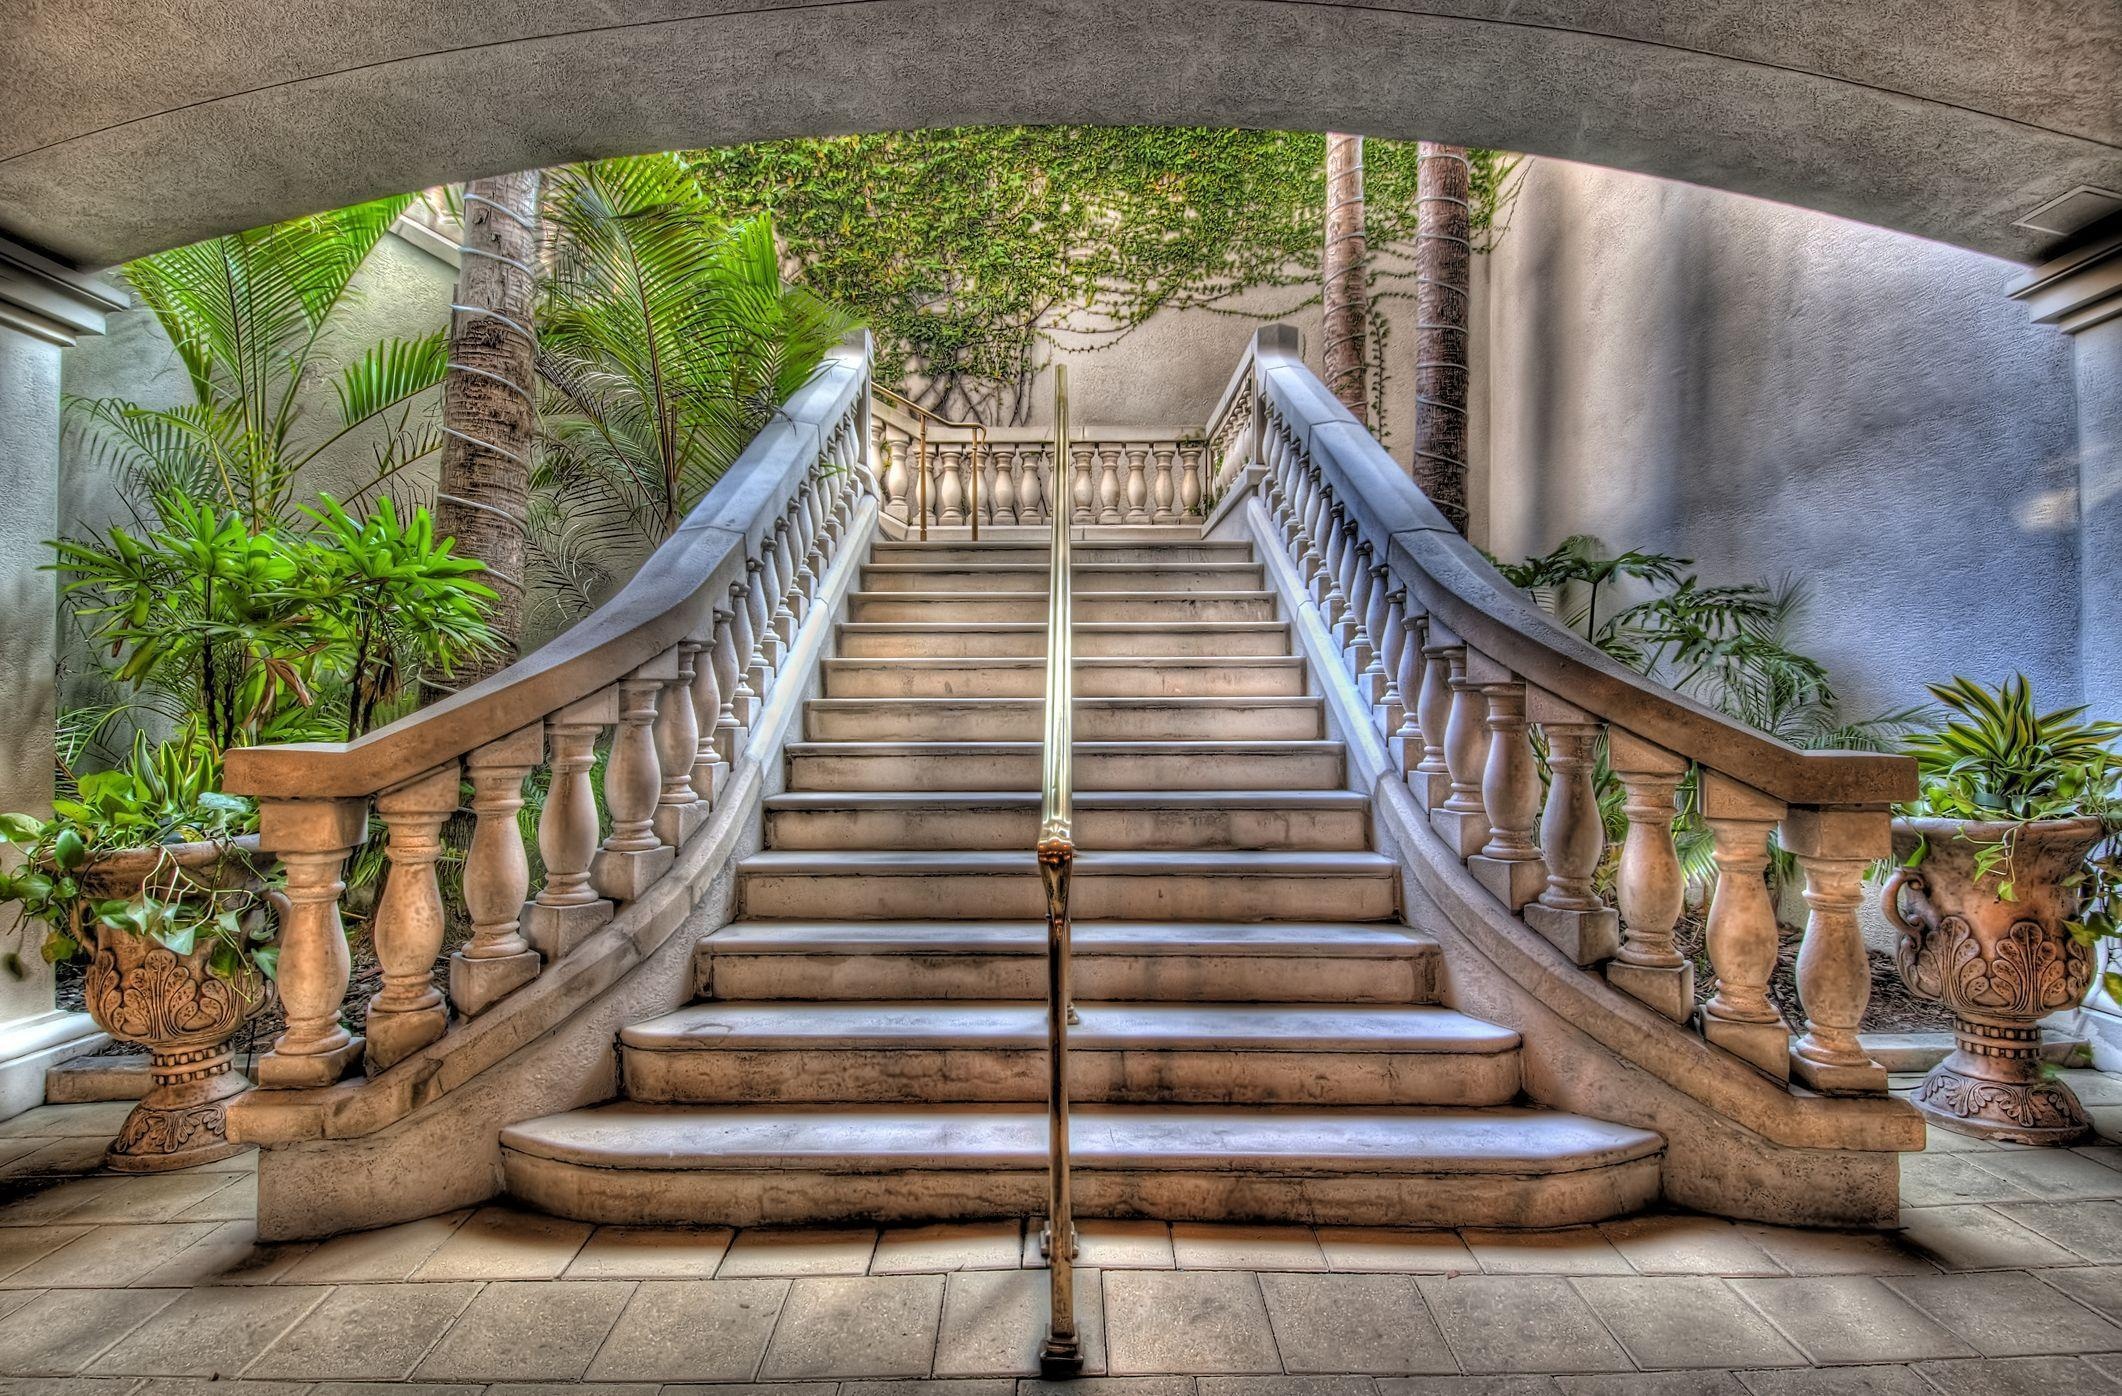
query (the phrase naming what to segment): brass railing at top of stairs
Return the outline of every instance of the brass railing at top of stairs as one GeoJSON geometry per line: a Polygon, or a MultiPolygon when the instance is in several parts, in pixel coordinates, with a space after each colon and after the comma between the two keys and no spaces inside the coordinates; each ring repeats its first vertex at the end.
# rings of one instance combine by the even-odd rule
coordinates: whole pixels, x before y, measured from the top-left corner
{"type": "MultiPolygon", "coordinates": [[[[1075,1314],[1073,1264],[1076,1251],[1070,1192],[1069,1111],[1067,1080],[1067,1036],[1073,1013],[1070,992],[1070,883],[1075,852],[1072,829],[1072,663],[1070,527],[1067,509],[1055,508],[1051,524],[1050,587],[1044,699],[1042,814],[1036,853],[1046,898],[1048,929],[1049,1141],[1049,1206],[1045,1244],[1050,1270],[1050,1326],[1041,1354],[1041,1370],[1048,1376],[1071,1376],[1081,1371],[1083,1358],[1075,1314]]],[[[1069,459],[1069,422],[1065,366],[1056,366],[1055,462],[1069,459]]]]}
{"type": "Polygon", "coordinates": [[[928,429],[930,425],[969,432],[972,450],[972,467],[969,478],[970,504],[967,515],[973,541],[979,541],[980,499],[980,479],[986,455],[987,428],[979,422],[949,419],[874,381],[871,386],[874,395],[885,399],[914,418],[916,425],[916,475],[918,495],[916,514],[920,541],[927,542],[929,513],[928,500],[928,429]]]}

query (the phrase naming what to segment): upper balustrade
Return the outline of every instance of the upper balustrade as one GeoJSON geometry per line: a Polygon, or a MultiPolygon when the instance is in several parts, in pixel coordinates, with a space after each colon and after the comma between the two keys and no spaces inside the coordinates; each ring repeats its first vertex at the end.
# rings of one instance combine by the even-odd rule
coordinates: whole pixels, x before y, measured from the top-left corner
{"type": "Polygon", "coordinates": [[[1335,647],[1395,766],[1443,845],[1499,903],[1582,967],[1768,1073],[1827,1094],[1883,1094],[1887,1080],[1857,1038],[1869,995],[1869,966],[1856,915],[1865,869],[1888,852],[1889,805],[1916,794],[1914,763],[1900,756],[1796,750],[1619,664],[1553,620],[1452,529],[1402,469],[1302,363],[1294,331],[1277,325],[1259,333],[1210,424],[1213,500],[1251,479],[1270,532],[1335,647]],[[1693,965],[1675,945],[1685,890],[1674,838],[1676,794],[1691,771],[1699,772],[1696,810],[1714,838],[1715,879],[1705,932],[1716,991],[1697,1012],[1693,965]],[[1769,993],[1780,936],[1766,876],[1773,834],[1801,868],[1809,917],[1795,972],[1806,1023],[1794,1041],[1769,993]],[[1610,906],[1594,882],[1607,846],[1594,774],[1600,749],[1625,792],[1626,828],[1610,906]]]}

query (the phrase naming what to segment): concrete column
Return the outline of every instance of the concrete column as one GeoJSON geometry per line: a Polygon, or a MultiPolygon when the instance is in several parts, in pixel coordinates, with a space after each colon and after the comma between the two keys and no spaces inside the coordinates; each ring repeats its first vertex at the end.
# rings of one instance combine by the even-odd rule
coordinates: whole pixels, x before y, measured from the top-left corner
{"type": "MultiPolygon", "coordinates": [[[[2026,303],[2035,322],[2054,325],[2071,337],[2078,420],[2079,661],[2082,701],[2090,705],[2092,718],[2122,718],[2122,645],[2116,638],[2122,617],[2122,229],[2111,229],[2038,267],[2010,288],[2010,296],[2026,303]]],[[[2052,1038],[2062,1032],[2082,1032],[2091,1042],[2096,1064],[2106,1070],[2122,1070],[2122,1007],[2097,981],[2083,1009],[2048,1019],[2052,1038]]],[[[2122,971],[2122,956],[2110,945],[2102,953],[2106,969],[2122,971]]]]}
{"type": "MultiPolygon", "coordinates": [[[[111,287],[0,238],[0,481],[9,505],[0,512],[0,712],[0,809],[48,815],[52,791],[57,613],[55,576],[38,568],[49,558],[44,543],[58,531],[61,351],[82,334],[102,333],[105,315],[125,304],[111,287]]],[[[54,1005],[52,972],[40,958],[41,926],[22,924],[12,906],[0,908],[0,1120],[42,1103],[46,1068],[105,1042],[85,1014],[59,1012],[54,1005]]]]}

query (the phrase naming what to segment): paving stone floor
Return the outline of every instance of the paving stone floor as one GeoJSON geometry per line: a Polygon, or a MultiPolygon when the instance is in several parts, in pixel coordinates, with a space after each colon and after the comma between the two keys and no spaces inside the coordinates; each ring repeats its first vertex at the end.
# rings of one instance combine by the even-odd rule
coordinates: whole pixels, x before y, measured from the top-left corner
{"type": "MultiPolygon", "coordinates": [[[[252,1224],[256,1175],[249,1157],[181,1174],[129,1178],[95,1171],[126,1105],[48,1106],[0,1124],[0,1396],[535,1396],[656,1396],[711,1387],[724,1396],[919,1396],[1030,1396],[1047,1289],[1034,1245],[1017,1221],[930,1228],[798,1232],[598,1228],[491,1206],[313,1245],[259,1245],[252,1224]]],[[[1903,1228],[1894,1234],[1811,1231],[1667,1214],[1546,1233],[1085,1223],[1080,1302],[1094,1377],[1074,1386],[1092,1396],[2122,1396],[2122,1076],[2071,1075],[2102,1127],[2103,1141],[2070,1152],[1999,1147],[1933,1131],[1928,1151],[1905,1158],[1903,1228]]]]}

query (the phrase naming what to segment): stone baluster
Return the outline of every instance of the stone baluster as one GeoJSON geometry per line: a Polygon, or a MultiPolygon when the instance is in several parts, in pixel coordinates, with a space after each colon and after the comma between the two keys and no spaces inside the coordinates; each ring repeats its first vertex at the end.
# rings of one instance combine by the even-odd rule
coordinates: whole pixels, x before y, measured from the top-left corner
{"type": "Polygon", "coordinates": [[[770,571],[771,580],[767,594],[772,610],[766,634],[769,641],[768,664],[777,675],[782,666],[796,630],[796,620],[789,598],[795,583],[791,516],[786,511],[775,521],[762,552],[770,571]]]}
{"type": "Polygon", "coordinates": [[[1380,565],[1374,578],[1372,599],[1380,639],[1376,653],[1376,696],[1372,707],[1380,733],[1390,745],[1400,732],[1405,719],[1406,703],[1400,682],[1411,640],[1404,617],[1406,590],[1395,583],[1386,567],[1380,565]]]}
{"type": "Polygon", "coordinates": [[[1468,651],[1468,683],[1484,697],[1487,740],[1480,781],[1488,828],[1486,840],[1466,863],[1478,881],[1515,913],[1535,899],[1547,882],[1547,871],[1532,831],[1540,813],[1541,785],[1527,721],[1527,686],[1503,665],[1476,651],[1468,651]]]}
{"type": "Polygon", "coordinates": [[[911,522],[910,488],[911,480],[906,460],[905,443],[897,441],[885,441],[884,449],[885,468],[880,479],[885,511],[903,522],[911,522]]]}
{"type": "Polygon", "coordinates": [[[1203,447],[1196,445],[1183,445],[1179,447],[1180,463],[1176,500],[1176,519],[1184,520],[1202,517],[1203,484],[1201,478],[1203,462],[1203,447]]]}
{"type": "Polygon", "coordinates": [[[1151,522],[1152,516],[1149,509],[1150,494],[1146,472],[1150,447],[1145,443],[1127,443],[1123,449],[1126,467],[1124,502],[1125,506],[1124,521],[1130,524],[1145,524],[1151,522]]]}
{"type": "Polygon", "coordinates": [[[605,803],[613,825],[592,865],[592,886],[618,903],[635,901],[670,867],[676,852],[659,838],[653,825],[662,785],[654,728],[659,694],[676,675],[675,654],[665,654],[638,669],[620,683],[619,721],[604,776],[605,803]]]}
{"type": "Polygon", "coordinates": [[[1121,471],[1121,449],[1117,443],[1099,443],[1096,449],[1099,472],[1097,482],[1097,521],[1101,524],[1117,524],[1123,521],[1121,471]]]}
{"type": "Polygon", "coordinates": [[[1409,778],[1416,797],[1426,810],[1439,811],[1450,796],[1451,782],[1445,750],[1445,737],[1453,704],[1449,680],[1453,656],[1458,644],[1455,636],[1432,616],[1427,619],[1420,653],[1424,662],[1417,693],[1416,712],[1421,750],[1409,778]]]}
{"type": "Polygon", "coordinates": [[[334,1084],[360,1059],[365,1041],[344,1029],[339,1016],[350,978],[351,959],[340,910],[345,860],[367,835],[366,799],[267,800],[260,803],[260,845],[281,860],[286,876],[279,899],[277,986],[287,1025],[254,1071],[259,1086],[274,1089],[316,1088],[334,1084]]]}
{"type": "Polygon", "coordinates": [[[946,443],[938,446],[939,472],[938,508],[937,521],[940,525],[963,525],[966,521],[966,493],[961,476],[965,452],[962,446],[955,443],[946,443]]]}
{"type": "Polygon", "coordinates": [[[1150,522],[1168,524],[1178,521],[1175,506],[1178,491],[1174,471],[1176,456],[1176,445],[1168,443],[1153,443],[1150,448],[1149,461],[1149,502],[1151,513],[1150,522]]]}
{"type": "Polygon", "coordinates": [[[695,796],[710,809],[725,785],[729,769],[720,750],[718,730],[724,707],[717,647],[723,613],[715,612],[703,626],[695,640],[694,679],[691,697],[694,710],[697,739],[691,777],[695,796]]]}
{"type": "Polygon", "coordinates": [[[1403,589],[1394,593],[1393,606],[1402,640],[1394,670],[1399,705],[1394,720],[1387,728],[1388,748],[1397,768],[1404,776],[1412,774],[1424,751],[1417,707],[1424,677],[1423,640],[1428,618],[1409,593],[1403,589]]]}
{"type": "Polygon", "coordinates": [[[705,822],[709,808],[693,788],[693,768],[698,758],[699,732],[693,694],[699,644],[686,641],[675,647],[670,656],[675,672],[661,694],[654,734],[660,777],[660,787],[652,823],[658,837],[673,848],[682,847],[705,822]]]}
{"type": "Polygon", "coordinates": [[[1067,496],[1065,490],[1059,502],[1050,495],[1056,484],[1050,474],[1051,451],[1039,446],[1024,446],[1016,452],[1018,475],[1018,519],[1021,524],[1051,523],[1053,508],[1067,508],[1067,496]]]}
{"type": "Polygon", "coordinates": [[[591,886],[592,863],[598,847],[598,813],[592,786],[596,741],[601,731],[619,720],[619,691],[610,687],[551,716],[545,726],[551,785],[538,822],[539,851],[545,870],[545,882],[521,916],[523,938],[549,962],[557,961],[610,920],[614,906],[591,886]]]}
{"type": "Polygon", "coordinates": [[[1828,810],[1790,809],[1782,822],[1780,843],[1796,860],[1805,880],[1803,893],[1810,914],[1795,966],[1797,988],[1806,1019],[1805,1032],[1790,1046],[1791,1073],[1810,1089],[1829,1094],[1884,1094],[1887,1089],[1886,1071],[1864,1050],[1859,1034],[1871,990],[1870,964],[1857,916],[1867,866],[1891,854],[1890,819],[1884,810],[1828,810]]]}
{"type": "Polygon", "coordinates": [[[1326,549],[1328,541],[1326,531],[1329,520],[1329,498],[1321,472],[1307,463],[1304,475],[1304,512],[1301,517],[1300,533],[1302,550],[1298,569],[1309,597],[1316,607],[1325,594],[1324,576],[1327,566],[1326,549]]]}
{"type": "Polygon", "coordinates": [[[1611,959],[1619,950],[1619,917],[1599,898],[1593,883],[1606,843],[1596,784],[1596,749],[1602,725],[1594,717],[1536,687],[1527,689],[1527,717],[1539,725],[1547,743],[1550,780],[1540,826],[1540,842],[1546,868],[1545,882],[1537,901],[1523,908],[1525,921],[1582,967],[1611,959]]]}
{"type": "Polygon", "coordinates": [[[1616,728],[1608,728],[1609,763],[1624,787],[1627,828],[1618,869],[1616,895],[1623,939],[1616,957],[1605,966],[1609,983],[1677,1021],[1686,1021],[1694,1012],[1694,967],[1675,947],[1674,930],[1684,906],[1685,885],[1672,834],[1677,792],[1689,765],[1682,757],[1616,728]]]}
{"type": "Polygon", "coordinates": [[[794,502],[794,522],[792,552],[795,559],[794,578],[788,593],[789,608],[794,617],[796,629],[800,630],[816,594],[823,569],[822,536],[815,511],[818,491],[814,480],[806,480],[794,502]]]}
{"type": "Polygon", "coordinates": [[[450,999],[460,1013],[474,1017],[537,976],[542,960],[521,933],[521,918],[529,890],[529,866],[518,816],[523,804],[523,782],[544,757],[544,726],[541,721],[474,750],[465,762],[473,793],[474,833],[464,862],[463,893],[471,922],[471,940],[451,957],[449,969],[450,999]]]}
{"type": "Polygon", "coordinates": [[[1096,456],[1089,446],[1072,442],[1070,446],[1069,472],[1072,489],[1072,523],[1096,523],[1098,516],[1096,485],[1096,456]]]}
{"type": "Polygon", "coordinates": [[[432,970],[445,940],[446,918],[435,866],[441,852],[441,827],[458,810],[460,795],[460,762],[455,760],[378,796],[375,809],[386,830],[389,871],[371,921],[370,939],[383,977],[380,989],[368,1002],[364,1019],[366,1068],[372,1076],[440,1038],[447,1027],[448,1007],[432,970]]]}
{"type": "Polygon", "coordinates": [[[740,638],[745,618],[745,610],[734,584],[730,591],[731,609],[716,609],[713,645],[709,654],[722,704],[714,729],[716,749],[722,763],[733,767],[744,753],[748,739],[748,726],[754,700],[745,692],[743,667],[740,658],[740,638]]]}
{"type": "Polygon", "coordinates": [[[1789,1041],[1783,1018],[1766,995],[1779,951],[1779,931],[1765,877],[1771,833],[1786,813],[1780,801],[1706,768],[1701,774],[1701,806],[1713,838],[1717,878],[1708,913],[1705,940],[1717,988],[1701,1013],[1704,1037],[1775,1077],[1788,1079],[1789,1041]]]}
{"type": "MultiPolygon", "coordinates": [[[[1367,541],[1363,546],[1367,574],[1363,585],[1364,605],[1362,620],[1365,658],[1358,675],[1358,685],[1374,708],[1398,698],[1395,678],[1398,646],[1396,640],[1388,653],[1388,641],[1398,629],[1397,606],[1387,599],[1394,588],[1387,566],[1367,541]]],[[[1387,723],[1383,729],[1389,732],[1396,723],[1387,723]]]]}
{"type": "Polygon", "coordinates": [[[1018,521],[1018,493],[1015,473],[1017,454],[1015,446],[1005,444],[991,446],[988,450],[994,462],[994,479],[991,516],[996,525],[1015,525],[1018,521]]]}
{"type": "Polygon", "coordinates": [[[763,703],[771,688],[773,668],[770,658],[769,599],[770,575],[762,558],[747,558],[745,564],[747,575],[745,599],[750,645],[747,662],[747,687],[755,696],[755,706],[763,703]]]}
{"type": "Polygon", "coordinates": [[[1451,699],[1443,737],[1445,763],[1449,777],[1449,793],[1441,808],[1431,810],[1432,826],[1461,860],[1477,852],[1489,838],[1489,826],[1481,789],[1487,754],[1486,699],[1468,675],[1468,649],[1462,644],[1454,644],[1446,658],[1451,699]]]}
{"type": "Polygon", "coordinates": [[[1368,703],[1375,703],[1380,691],[1369,675],[1376,665],[1376,651],[1368,621],[1372,593],[1379,568],[1372,567],[1372,546],[1358,535],[1349,550],[1350,574],[1348,585],[1348,610],[1343,624],[1347,636],[1342,650],[1352,678],[1368,703]]]}

